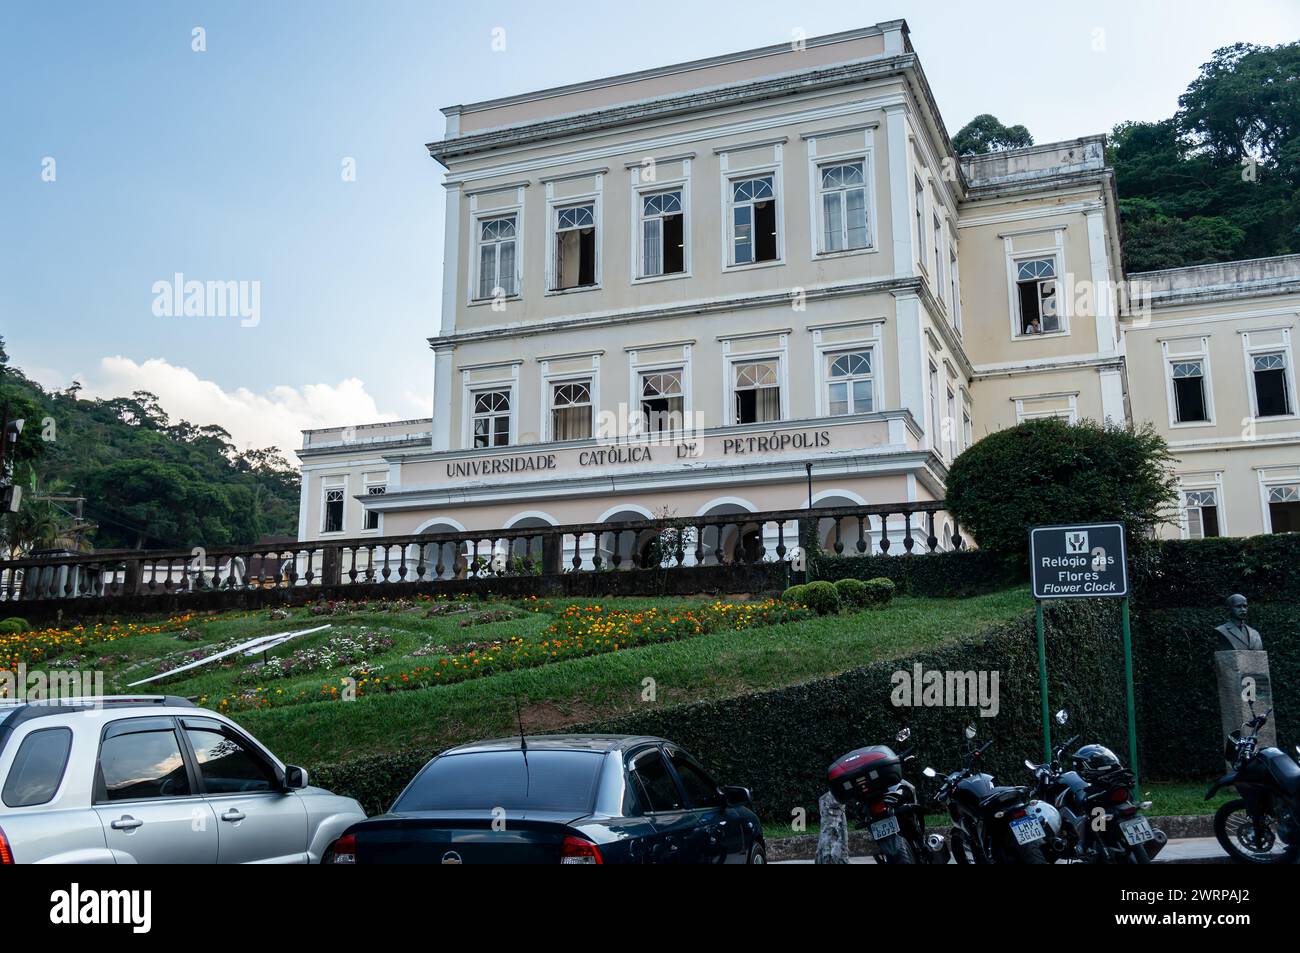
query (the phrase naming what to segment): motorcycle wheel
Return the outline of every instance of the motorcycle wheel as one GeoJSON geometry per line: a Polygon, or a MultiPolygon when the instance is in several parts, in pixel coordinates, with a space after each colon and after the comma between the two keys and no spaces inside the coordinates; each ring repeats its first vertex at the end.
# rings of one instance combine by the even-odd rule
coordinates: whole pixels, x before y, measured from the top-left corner
{"type": "Polygon", "coordinates": [[[971,865],[979,861],[973,857],[973,852],[969,852],[964,838],[954,828],[949,838],[950,849],[956,863],[960,865],[971,865]]]}
{"type": "Polygon", "coordinates": [[[1257,841],[1254,821],[1244,800],[1238,799],[1225,803],[1216,813],[1214,821],[1215,837],[1234,862],[1262,865],[1295,863],[1300,856],[1300,844],[1286,845],[1277,834],[1278,818],[1272,814],[1265,815],[1263,819],[1267,828],[1264,842],[1257,841]]]}
{"type": "Polygon", "coordinates": [[[1005,856],[1013,863],[1027,865],[1045,865],[1050,864],[1043,851],[1041,843],[1035,843],[1024,845],[1018,845],[1012,836],[1005,849],[1005,856]]]}
{"type": "Polygon", "coordinates": [[[1132,864],[1151,864],[1151,859],[1143,843],[1138,845],[1130,846],[1128,850],[1128,861],[1132,864]]]}
{"type": "Polygon", "coordinates": [[[896,835],[892,838],[895,842],[888,850],[881,848],[881,854],[886,864],[917,864],[915,853],[910,843],[901,836],[896,835]]]}

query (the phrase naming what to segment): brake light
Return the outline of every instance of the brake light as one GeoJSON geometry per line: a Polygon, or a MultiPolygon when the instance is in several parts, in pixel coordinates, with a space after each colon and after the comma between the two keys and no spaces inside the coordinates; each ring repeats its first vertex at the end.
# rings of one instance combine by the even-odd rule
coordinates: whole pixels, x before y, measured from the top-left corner
{"type": "Polygon", "coordinates": [[[567,836],[563,839],[560,863],[565,864],[603,864],[603,860],[597,846],[592,842],[573,836],[567,836]]]}
{"type": "Polygon", "coordinates": [[[0,865],[14,865],[13,855],[7,838],[2,829],[0,829],[0,865]]]}
{"type": "Polygon", "coordinates": [[[356,843],[354,835],[349,834],[337,839],[330,847],[326,857],[326,862],[336,864],[356,864],[356,843]]]}
{"type": "Polygon", "coordinates": [[[1023,808],[1017,808],[1010,811],[1009,814],[1010,818],[1014,820],[1023,818],[1027,816],[1027,810],[1023,808]]]}
{"type": "Polygon", "coordinates": [[[1111,791],[1109,795],[1110,802],[1118,804],[1129,800],[1130,794],[1129,790],[1124,788],[1116,788],[1111,791]]]}
{"type": "Polygon", "coordinates": [[[889,805],[884,801],[877,801],[869,804],[870,813],[875,817],[879,817],[888,813],[889,805]]]}

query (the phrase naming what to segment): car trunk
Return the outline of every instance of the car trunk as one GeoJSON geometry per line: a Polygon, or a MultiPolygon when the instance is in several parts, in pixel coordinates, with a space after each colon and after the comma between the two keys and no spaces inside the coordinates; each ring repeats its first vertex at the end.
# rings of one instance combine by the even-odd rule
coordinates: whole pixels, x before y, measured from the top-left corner
{"type": "Polygon", "coordinates": [[[535,812],[529,816],[495,818],[490,814],[472,814],[465,811],[433,815],[393,815],[376,818],[355,829],[357,862],[361,864],[405,863],[410,864],[489,864],[496,863],[525,864],[559,864],[564,837],[576,835],[569,823],[570,815],[535,812]]]}

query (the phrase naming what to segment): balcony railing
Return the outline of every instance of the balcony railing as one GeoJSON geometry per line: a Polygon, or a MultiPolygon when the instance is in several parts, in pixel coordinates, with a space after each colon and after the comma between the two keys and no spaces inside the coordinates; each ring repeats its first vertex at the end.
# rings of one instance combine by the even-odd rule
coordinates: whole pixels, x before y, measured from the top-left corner
{"type": "MultiPolygon", "coordinates": [[[[899,504],[805,509],[618,522],[325,540],[206,549],[112,552],[0,561],[0,602],[65,607],[114,603],[144,608],[152,597],[176,606],[188,599],[205,604],[237,604],[237,600],[212,600],[214,594],[262,594],[245,605],[347,595],[349,590],[423,587],[429,591],[482,590],[510,581],[509,591],[525,593],[536,578],[551,580],[608,573],[669,573],[686,578],[698,576],[700,590],[750,582],[755,571],[785,570],[801,551],[801,541],[815,538],[821,551],[829,555],[924,554],[965,545],[954,521],[947,519],[948,533],[935,532],[945,505],[941,501],[899,504]]],[[[582,585],[584,592],[629,591],[628,584],[593,580],[582,585]]]]}

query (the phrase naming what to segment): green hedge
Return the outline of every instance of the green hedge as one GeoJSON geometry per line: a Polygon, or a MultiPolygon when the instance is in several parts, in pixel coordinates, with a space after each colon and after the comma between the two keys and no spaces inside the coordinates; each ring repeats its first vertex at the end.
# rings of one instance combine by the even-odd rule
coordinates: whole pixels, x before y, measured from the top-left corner
{"type": "Polygon", "coordinates": [[[1163,540],[1156,548],[1150,569],[1137,575],[1134,580],[1135,600],[1144,605],[1169,607],[1180,606],[1217,607],[1229,595],[1238,592],[1245,594],[1252,602],[1300,603],[1300,533],[1266,535],[1244,538],[1215,538],[1199,540],[1163,540]]]}
{"type": "Polygon", "coordinates": [[[369,816],[385,812],[422,766],[437,752],[433,751],[404,751],[363,757],[329,765],[308,766],[310,784],[327,789],[336,794],[352,797],[359,801],[369,816]]]}
{"type": "Polygon", "coordinates": [[[845,578],[868,580],[883,577],[893,581],[899,594],[936,598],[963,598],[992,592],[1025,583],[1029,577],[1027,565],[1019,572],[1010,570],[1004,561],[981,549],[935,553],[916,552],[910,555],[832,555],[814,553],[809,563],[811,578],[834,581],[845,578]]]}

